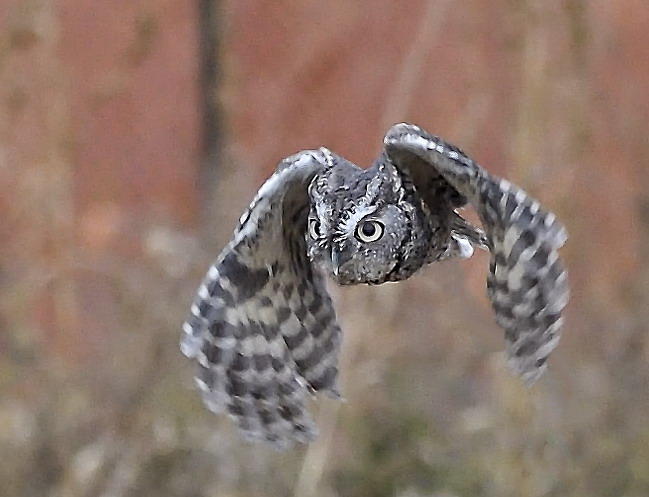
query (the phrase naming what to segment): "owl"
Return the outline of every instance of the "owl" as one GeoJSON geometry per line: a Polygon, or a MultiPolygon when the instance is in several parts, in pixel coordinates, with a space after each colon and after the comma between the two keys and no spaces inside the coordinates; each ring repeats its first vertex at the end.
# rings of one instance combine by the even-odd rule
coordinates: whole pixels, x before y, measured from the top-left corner
{"type": "Polygon", "coordinates": [[[546,360],[559,341],[562,313],[568,299],[567,275],[557,252],[567,238],[565,229],[553,214],[510,182],[490,174],[458,148],[416,126],[404,123],[393,126],[386,134],[382,153],[371,167],[363,169],[324,148],[300,152],[281,161],[275,173],[265,182],[240,220],[233,237],[204,277],[183,328],[181,351],[198,363],[196,382],[208,409],[229,413],[247,440],[263,440],[279,448],[313,440],[318,431],[304,403],[318,392],[338,399],[337,379],[341,332],[325,282],[326,276],[339,285],[379,284],[407,279],[428,264],[445,259],[470,257],[477,246],[491,253],[486,287],[497,322],[505,331],[507,365],[530,385],[546,370],[546,360]],[[457,210],[471,203],[481,220],[482,230],[466,221],[457,210]]]}

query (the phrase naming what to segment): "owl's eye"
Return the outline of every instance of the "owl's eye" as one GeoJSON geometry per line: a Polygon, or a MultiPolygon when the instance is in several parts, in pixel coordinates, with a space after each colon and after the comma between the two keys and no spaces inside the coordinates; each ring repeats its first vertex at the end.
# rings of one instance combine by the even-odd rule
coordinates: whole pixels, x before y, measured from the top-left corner
{"type": "Polygon", "coordinates": [[[309,233],[311,237],[311,238],[316,239],[320,237],[321,235],[320,229],[321,227],[320,223],[317,219],[313,218],[309,219],[308,227],[309,233]]]}
{"type": "Polygon", "coordinates": [[[374,242],[380,239],[384,232],[384,225],[378,221],[374,220],[367,220],[369,221],[364,221],[359,224],[356,229],[356,237],[362,242],[367,243],[374,242]]]}

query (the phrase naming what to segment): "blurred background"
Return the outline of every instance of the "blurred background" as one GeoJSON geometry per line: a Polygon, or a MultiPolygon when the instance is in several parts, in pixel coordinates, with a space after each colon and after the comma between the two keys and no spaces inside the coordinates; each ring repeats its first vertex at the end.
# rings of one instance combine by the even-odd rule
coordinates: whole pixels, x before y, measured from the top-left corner
{"type": "Polygon", "coordinates": [[[239,0],[2,0],[0,14],[0,496],[111,497],[385,496],[418,497],[649,496],[649,140],[649,5],[643,0],[431,0],[395,1],[239,0]],[[360,164],[370,164],[390,123],[412,121],[461,146],[489,170],[522,186],[563,219],[571,236],[562,252],[570,272],[572,295],[563,338],[543,379],[529,391],[503,367],[503,333],[495,324],[484,291],[488,259],[482,252],[469,261],[439,263],[400,285],[334,290],[343,329],[342,387],[347,403],[319,400],[312,405],[322,431],[317,443],[284,453],[242,443],[231,422],[204,409],[192,382],[193,365],[178,352],[179,329],[201,276],[229,238],[238,217],[280,159],[298,150],[324,145],[360,164]]]}

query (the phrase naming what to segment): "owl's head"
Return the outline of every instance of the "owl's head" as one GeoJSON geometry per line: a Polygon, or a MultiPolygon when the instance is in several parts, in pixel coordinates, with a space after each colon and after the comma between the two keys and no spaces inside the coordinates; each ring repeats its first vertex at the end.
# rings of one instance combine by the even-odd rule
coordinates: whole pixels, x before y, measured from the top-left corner
{"type": "Polygon", "coordinates": [[[348,166],[338,167],[345,159],[334,157],[332,166],[314,178],[309,187],[311,206],[308,220],[306,238],[309,258],[324,269],[338,283],[344,285],[363,283],[380,283],[393,279],[392,275],[399,267],[413,241],[413,236],[418,230],[413,229],[413,223],[420,224],[415,218],[417,213],[403,187],[401,174],[385,157],[367,170],[348,166]]]}

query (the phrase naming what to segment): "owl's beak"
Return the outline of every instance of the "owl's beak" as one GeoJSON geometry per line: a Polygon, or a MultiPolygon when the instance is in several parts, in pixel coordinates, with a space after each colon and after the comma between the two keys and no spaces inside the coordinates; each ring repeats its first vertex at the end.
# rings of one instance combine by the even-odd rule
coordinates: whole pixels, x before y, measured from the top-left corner
{"type": "Polygon", "coordinates": [[[334,247],[331,252],[331,258],[333,273],[335,277],[338,277],[339,273],[339,264],[340,252],[334,247]]]}
{"type": "Polygon", "coordinates": [[[331,252],[331,258],[333,274],[337,279],[340,274],[340,269],[345,263],[349,261],[349,257],[344,255],[340,249],[334,246],[331,252]]]}

